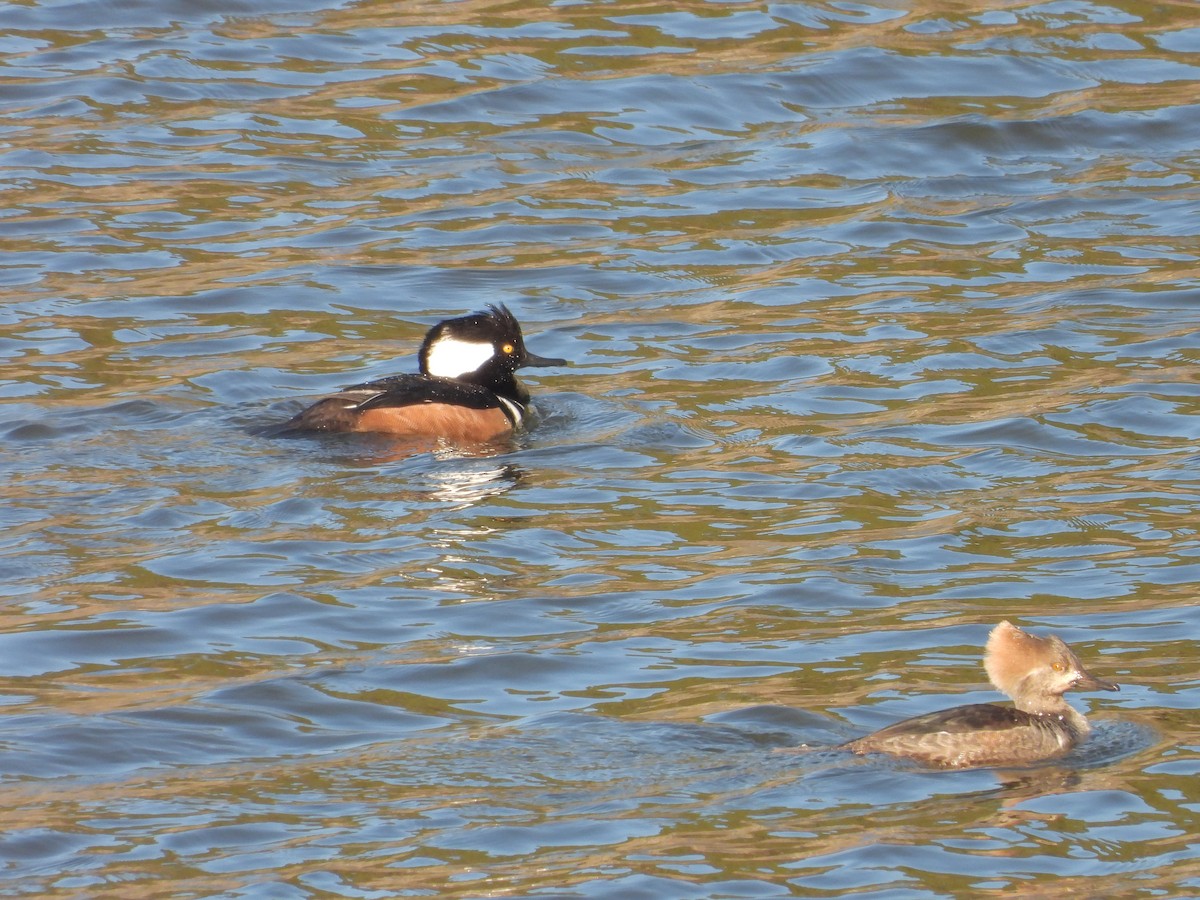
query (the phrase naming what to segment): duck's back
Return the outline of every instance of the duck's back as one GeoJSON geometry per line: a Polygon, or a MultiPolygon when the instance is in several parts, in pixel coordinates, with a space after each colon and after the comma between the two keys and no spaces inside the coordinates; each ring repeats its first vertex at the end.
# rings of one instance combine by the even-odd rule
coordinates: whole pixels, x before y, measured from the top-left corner
{"type": "Polygon", "coordinates": [[[845,745],[847,749],[860,754],[879,752],[912,759],[926,765],[950,768],[1029,764],[1062,756],[1075,746],[1080,737],[1062,716],[1040,715],[994,704],[971,704],[952,708],[905,720],[845,745]]]}

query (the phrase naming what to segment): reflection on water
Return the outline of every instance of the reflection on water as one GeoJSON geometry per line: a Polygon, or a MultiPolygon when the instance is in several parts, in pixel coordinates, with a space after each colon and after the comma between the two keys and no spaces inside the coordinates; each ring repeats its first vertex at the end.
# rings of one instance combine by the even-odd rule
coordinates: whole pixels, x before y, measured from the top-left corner
{"type": "Polygon", "coordinates": [[[0,276],[0,610],[0,780],[8,820],[0,850],[12,895],[529,896],[969,895],[1011,887],[1103,897],[1138,889],[1181,897],[1195,880],[1196,614],[1200,308],[1195,253],[1196,33],[1192,3],[921,5],[330,3],[310,0],[109,5],[101,23],[88,6],[33,1],[0,10],[0,160],[6,186],[0,276]],[[504,301],[547,353],[573,365],[529,376],[542,418],[532,432],[486,452],[411,451],[377,439],[277,439],[263,430],[348,379],[394,373],[435,320],[504,301]],[[830,749],[878,724],[961,702],[992,700],[977,661],[982,635],[1001,617],[1055,632],[1122,685],[1121,695],[1077,699],[1097,726],[1091,740],[1061,764],[1021,771],[930,772],[830,749]]]}

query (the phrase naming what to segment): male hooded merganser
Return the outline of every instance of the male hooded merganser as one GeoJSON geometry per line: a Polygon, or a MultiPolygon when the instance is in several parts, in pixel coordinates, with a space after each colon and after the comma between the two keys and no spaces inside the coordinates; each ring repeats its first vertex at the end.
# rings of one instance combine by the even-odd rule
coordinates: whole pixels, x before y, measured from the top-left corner
{"type": "Polygon", "coordinates": [[[1056,636],[1035,637],[1003,620],[990,633],[983,662],[991,684],[1014,700],[1015,708],[988,703],[964,705],[905,720],[842,746],[859,754],[878,752],[909,758],[927,765],[951,768],[1024,765],[1061,757],[1085,739],[1091,730],[1086,718],[1063,700],[1063,694],[1069,689],[1120,691],[1117,684],[1099,679],[1088,672],[1068,646],[1056,636]]]}
{"type": "Polygon", "coordinates": [[[505,436],[524,423],[531,403],[529,392],[514,375],[519,367],[565,365],[567,360],[537,356],[525,348],[519,323],[505,306],[496,304],[481,312],[440,322],[427,333],[419,352],[420,374],[397,375],[350,386],[311,405],[282,426],[283,431],[371,432],[408,437],[442,439],[452,443],[479,443],[505,436]]]}

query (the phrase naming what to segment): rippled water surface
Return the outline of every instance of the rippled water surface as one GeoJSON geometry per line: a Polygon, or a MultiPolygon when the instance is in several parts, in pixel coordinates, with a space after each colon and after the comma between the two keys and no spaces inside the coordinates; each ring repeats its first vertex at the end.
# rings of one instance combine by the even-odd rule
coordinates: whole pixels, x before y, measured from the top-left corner
{"type": "Polygon", "coordinates": [[[0,438],[0,710],[0,891],[36,897],[879,897],[1200,895],[1198,680],[1200,286],[1197,277],[1200,27],[1190,2],[868,3],[223,0],[114,3],[20,0],[0,8],[0,438]],[[435,320],[506,302],[537,352],[572,362],[530,374],[541,421],[511,446],[408,455],[383,439],[281,440],[263,432],[324,390],[411,368],[419,339],[435,320]],[[1064,638],[1121,693],[1074,695],[1096,726],[1092,740],[1059,764],[1017,771],[931,772],[888,759],[849,757],[832,746],[910,714],[995,698],[978,663],[987,630],[1003,617],[1064,638]]]}

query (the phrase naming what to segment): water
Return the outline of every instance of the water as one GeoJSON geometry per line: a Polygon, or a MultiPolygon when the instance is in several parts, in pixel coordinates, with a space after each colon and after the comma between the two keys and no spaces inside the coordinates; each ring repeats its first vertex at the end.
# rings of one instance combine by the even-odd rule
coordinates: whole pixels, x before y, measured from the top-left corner
{"type": "Polygon", "coordinates": [[[1199,33],[1192,3],[845,4],[343,3],[299,0],[94,4],[29,0],[0,9],[0,158],[6,195],[0,219],[0,498],[0,788],[4,895],[49,897],[951,897],[999,893],[1199,896],[1197,704],[1200,295],[1196,277],[1199,33]],[[512,306],[534,351],[573,362],[530,375],[542,421],[502,453],[404,455],[384,440],[277,440],[262,432],[326,389],[407,369],[428,325],[491,301],[512,306]],[[1092,741],[1058,764],[1022,771],[927,772],[888,760],[847,758],[830,746],[910,714],[992,698],[978,661],[987,630],[1002,617],[1059,634],[1122,693],[1075,696],[1097,727],[1092,741]]]}

